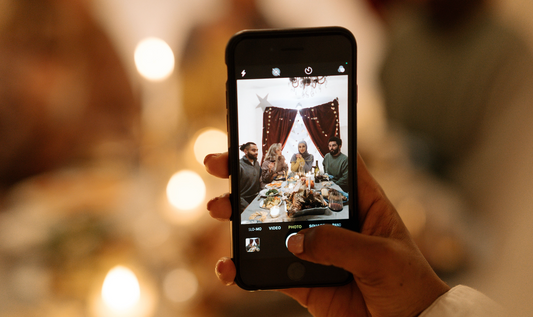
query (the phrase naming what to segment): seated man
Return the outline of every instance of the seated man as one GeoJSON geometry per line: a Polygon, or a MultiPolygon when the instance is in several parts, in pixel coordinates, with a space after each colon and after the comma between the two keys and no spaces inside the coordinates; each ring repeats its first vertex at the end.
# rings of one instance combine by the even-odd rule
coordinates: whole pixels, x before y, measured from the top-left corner
{"type": "Polygon", "coordinates": [[[261,188],[261,184],[260,180],[261,174],[261,169],[259,163],[257,162],[258,148],[256,144],[252,142],[247,142],[240,147],[240,150],[244,152],[244,156],[240,159],[240,190],[241,204],[240,208],[241,212],[249,205],[258,194],[261,188]]]}
{"type": "Polygon", "coordinates": [[[348,191],[348,158],[345,154],[341,153],[342,140],[337,137],[331,137],[328,144],[329,152],[324,156],[323,165],[325,174],[326,173],[330,176],[330,180],[332,181],[341,187],[343,191],[348,191]]]}

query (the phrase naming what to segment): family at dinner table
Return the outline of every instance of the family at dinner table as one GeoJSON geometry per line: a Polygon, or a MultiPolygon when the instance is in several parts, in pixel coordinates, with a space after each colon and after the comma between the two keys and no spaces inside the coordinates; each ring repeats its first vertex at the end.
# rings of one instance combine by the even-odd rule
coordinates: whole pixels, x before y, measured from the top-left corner
{"type": "MultiPolygon", "coordinates": [[[[282,143],[276,143],[272,144],[265,155],[261,165],[258,161],[258,148],[256,144],[252,142],[248,142],[240,146],[240,149],[244,154],[240,161],[240,206],[241,213],[250,204],[264,187],[279,177],[287,176],[289,167],[282,153],[282,143]]],[[[337,137],[331,137],[328,141],[328,148],[329,152],[324,156],[323,165],[324,172],[328,174],[329,179],[341,187],[343,191],[348,191],[348,158],[345,154],[341,153],[342,140],[337,137]]],[[[311,171],[314,160],[314,156],[308,152],[307,142],[301,140],[298,144],[298,152],[293,155],[290,160],[290,168],[292,172],[296,173],[300,172],[307,173],[311,171]]]]}

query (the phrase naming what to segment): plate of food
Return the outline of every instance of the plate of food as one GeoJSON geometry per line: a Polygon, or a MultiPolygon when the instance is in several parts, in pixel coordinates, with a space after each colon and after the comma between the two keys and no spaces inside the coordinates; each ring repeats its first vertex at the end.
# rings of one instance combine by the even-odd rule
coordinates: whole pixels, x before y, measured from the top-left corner
{"type": "Polygon", "coordinates": [[[310,190],[304,187],[304,188],[298,190],[291,193],[287,199],[287,215],[291,218],[302,216],[311,215],[320,215],[325,214],[327,206],[326,202],[323,198],[318,191],[310,190]]]}
{"type": "Polygon", "coordinates": [[[274,188],[279,189],[282,185],[283,182],[281,181],[275,181],[271,183],[270,183],[264,186],[268,189],[270,189],[274,188]]]}
{"type": "Polygon", "coordinates": [[[279,190],[275,188],[268,189],[268,188],[260,191],[260,196],[262,197],[279,196],[281,194],[279,190]]]}
{"type": "Polygon", "coordinates": [[[264,209],[269,209],[275,206],[280,206],[282,200],[280,197],[276,196],[269,196],[259,201],[259,206],[264,209]]]}
{"type": "Polygon", "coordinates": [[[303,216],[318,215],[322,215],[326,214],[327,207],[316,207],[314,208],[310,208],[298,210],[294,210],[292,209],[287,212],[287,214],[290,218],[294,218],[303,216]]]}

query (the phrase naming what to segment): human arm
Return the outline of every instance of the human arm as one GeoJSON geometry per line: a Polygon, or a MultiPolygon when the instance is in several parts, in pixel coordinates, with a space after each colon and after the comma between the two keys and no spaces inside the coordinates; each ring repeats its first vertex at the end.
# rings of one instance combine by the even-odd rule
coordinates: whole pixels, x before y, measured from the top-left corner
{"type": "Polygon", "coordinates": [[[339,167],[339,172],[337,176],[331,180],[343,188],[345,191],[349,184],[348,183],[348,160],[346,157],[346,160],[341,163],[339,167]]]}
{"type": "Polygon", "coordinates": [[[311,154],[310,153],[307,159],[305,159],[305,165],[304,169],[306,173],[310,171],[311,171],[314,161],[314,156],[311,154]]]}
{"type": "MultiPolygon", "coordinates": [[[[280,291],[292,297],[309,310],[314,316],[416,316],[425,310],[440,296],[448,291],[449,287],[438,278],[418,249],[396,211],[380,187],[367,170],[362,160],[358,155],[358,165],[359,221],[361,225],[361,233],[331,226],[322,226],[303,230],[289,239],[288,249],[301,259],[326,265],[335,265],[351,272],[354,276],[354,281],[347,285],[336,287],[286,289],[280,291]]],[[[231,205],[228,194],[211,200],[208,204],[208,209],[212,217],[222,220],[228,220],[231,215],[231,205]]],[[[215,155],[208,155],[204,162],[209,173],[219,177],[228,177],[227,153],[215,155]]],[[[232,285],[236,274],[234,263],[228,258],[223,258],[216,264],[216,271],[220,280],[227,285],[232,285]]]]}
{"type": "Polygon", "coordinates": [[[291,159],[291,170],[294,172],[298,172],[298,170],[301,164],[305,164],[305,160],[300,156],[298,156],[293,162],[291,159]]]}
{"type": "Polygon", "coordinates": [[[261,168],[261,179],[263,183],[270,183],[273,179],[276,173],[275,172],[270,166],[272,164],[269,160],[265,160],[262,165],[261,168]]]}

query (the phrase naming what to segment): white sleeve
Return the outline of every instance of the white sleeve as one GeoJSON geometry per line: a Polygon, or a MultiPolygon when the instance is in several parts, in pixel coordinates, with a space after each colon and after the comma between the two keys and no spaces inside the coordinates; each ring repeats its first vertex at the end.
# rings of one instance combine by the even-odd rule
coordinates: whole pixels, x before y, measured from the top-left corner
{"type": "Polygon", "coordinates": [[[465,316],[472,317],[494,317],[509,316],[502,306],[492,300],[483,294],[469,287],[460,285],[453,288],[439,298],[418,317],[446,317],[450,316],[457,317],[461,317],[465,316]]]}

